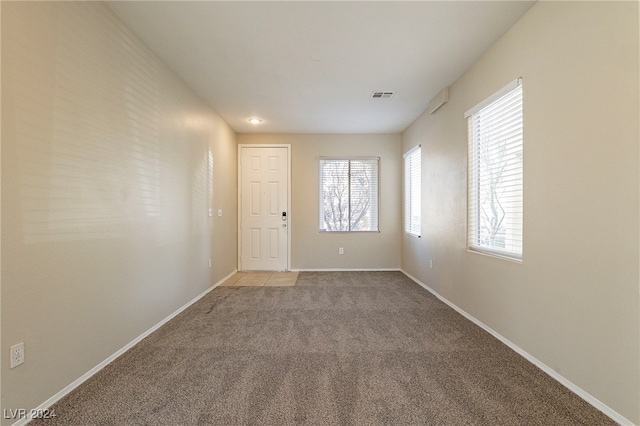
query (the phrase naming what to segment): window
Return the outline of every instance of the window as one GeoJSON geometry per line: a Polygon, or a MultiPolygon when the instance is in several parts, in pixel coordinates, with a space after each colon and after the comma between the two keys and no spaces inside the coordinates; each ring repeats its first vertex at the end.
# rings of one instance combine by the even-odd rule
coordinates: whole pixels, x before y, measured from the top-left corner
{"type": "Polygon", "coordinates": [[[522,259],[523,231],[523,117],[521,80],[518,79],[466,113],[469,134],[468,165],[468,245],[471,250],[488,252],[516,259],[522,259]]]}
{"type": "Polygon", "coordinates": [[[378,186],[379,157],[365,157],[363,158],[335,159],[320,158],[320,174],[319,227],[321,232],[350,231],[379,231],[378,208],[379,203],[378,186]]]}
{"type": "Polygon", "coordinates": [[[405,233],[420,237],[421,231],[421,146],[419,145],[404,154],[404,211],[405,233]]]}

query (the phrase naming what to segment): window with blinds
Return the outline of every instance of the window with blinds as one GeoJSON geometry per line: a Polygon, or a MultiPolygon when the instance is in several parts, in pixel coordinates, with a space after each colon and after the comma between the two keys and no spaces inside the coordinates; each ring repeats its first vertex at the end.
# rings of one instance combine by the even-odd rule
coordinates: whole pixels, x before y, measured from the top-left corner
{"type": "Polygon", "coordinates": [[[319,226],[320,232],[354,232],[379,231],[379,157],[363,157],[341,159],[321,158],[319,164],[320,197],[319,202],[319,226]]]}
{"type": "Polygon", "coordinates": [[[522,88],[521,80],[519,78],[467,112],[469,141],[468,154],[468,245],[470,249],[521,260],[523,244],[523,121],[522,88]]]}
{"type": "Polygon", "coordinates": [[[421,146],[419,145],[404,154],[404,215],[405,233],[420,237],[421,231],[421,146]]]}

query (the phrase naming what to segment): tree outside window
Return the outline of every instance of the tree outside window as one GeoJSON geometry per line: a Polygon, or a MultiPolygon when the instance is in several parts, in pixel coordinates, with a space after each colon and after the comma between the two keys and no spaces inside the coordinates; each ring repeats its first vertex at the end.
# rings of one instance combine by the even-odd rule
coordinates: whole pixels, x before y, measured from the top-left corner
{"type": "Polygon", "coordinates": [[[378,158],[373,159],[320,159],[320,232],[339,232],[378,231],[378,158]]]}

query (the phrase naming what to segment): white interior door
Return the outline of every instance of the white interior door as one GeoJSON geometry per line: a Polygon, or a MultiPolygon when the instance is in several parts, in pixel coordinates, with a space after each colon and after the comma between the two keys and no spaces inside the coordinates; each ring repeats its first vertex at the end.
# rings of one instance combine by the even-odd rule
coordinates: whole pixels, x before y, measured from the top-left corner
{"type": "Polygon", "coordinates": [[[289,151],[288,147],[277,147],[241,146],[240,151],[240,250],[239,269],[245,271],[255,270],[284,271],[288,269],[288,248],[289,222],[288,213],[289,151]]]}

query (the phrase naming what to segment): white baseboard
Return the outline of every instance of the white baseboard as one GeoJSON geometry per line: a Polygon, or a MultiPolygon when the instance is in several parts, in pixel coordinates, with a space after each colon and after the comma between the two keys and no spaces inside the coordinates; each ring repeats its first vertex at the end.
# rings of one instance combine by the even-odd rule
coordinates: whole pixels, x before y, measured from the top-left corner
{"type": "Polygon", "coordinates": [[[561,384],[619,424],[623,426],[634,426],[634,423],[629,420],[566,378],[559,374],[554,370],[509,340],[442,296],[425,284],[405,271],[401,270],[404,274],[431,293],[440,300],[472,322],[486,331],[523,357],[532,363],[561,384]]]}
{"type": "MultiPolygon", "coordinates": [[[[98,372],[145,338],[203,297],[215,288],[221,284],[237,272],[235,269],[234,271],[226,276],[178,309],[120,349],[97,365],[60,391],[34,409],[29,412],[42,412],[50,407],[98,372]]],[[[15,422],[12,426],[20,426],[28,424],[33,419],[28,417],[15,422]]]]}
{"type": "Polygon", "coordinates": [[[291,272],[403,272],[398,268],[377,268],[373,269],[351,268],[324,268],[306,269],[291,269],[291,272]]]}

